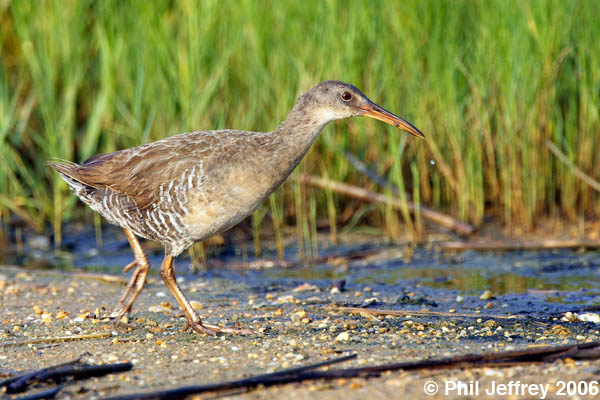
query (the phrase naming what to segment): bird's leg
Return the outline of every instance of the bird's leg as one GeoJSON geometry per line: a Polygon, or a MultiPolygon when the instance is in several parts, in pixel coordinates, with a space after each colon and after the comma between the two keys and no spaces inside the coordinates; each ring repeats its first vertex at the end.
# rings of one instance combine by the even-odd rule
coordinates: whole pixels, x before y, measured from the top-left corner
{"type": "MultiPolygon", "coordinates": [[[[123,305],[132,289],[135,285],[137,281],[139,274],[139,270],[136,268],[122,296],[119,301],[119,305],[123,305]]],[[[133,261],[123,268],[123,274],[127,273],[130,269],[137,265],[137,260],[133,260],[133,261]]]]}
{"type": "Polygon", "coordinates": [[[191,305],[176,282],[172,256],[166,255],[161,266],[160,275],[166,285],[174,296],[185,314],[188,321],[187,322],[184,330],[190,327],[196,331],[201,333],[205,333],[211,335],[215,335],[218,333],[249,334],[253,333],[252,331],[243,329],[226,328],[205,324],[203,324],[200,318],[191,305]]]}
{"type": "Polygon", "coordinates": [[[147,258],[137,238],[131,231],[124,229],[124,231],[129,242],[136,259],[126,266],[122,271],[125,273],[135,266],[133,274],[122,296],[119,301],[117,308],[112,315],[117,317],[117,324],[124,315],[129,313],[135,300],[143,289],[150,266],[147,258]]]}

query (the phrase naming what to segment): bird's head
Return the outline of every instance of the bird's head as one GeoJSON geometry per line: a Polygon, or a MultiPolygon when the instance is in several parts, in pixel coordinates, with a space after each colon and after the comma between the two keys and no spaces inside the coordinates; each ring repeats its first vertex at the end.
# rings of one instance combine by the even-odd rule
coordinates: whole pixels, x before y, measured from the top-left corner
{"type": "Polygon", "coordinates": [[[311,107],[311,114],[326,122],[337,119],[341,119],[356,116],[365,116],[377,119],[406,131],[420,138],[424,138],[424,136],[414,125],[374,103],[355,86],[340,81],[330,80],[321,83],[311,89],[303,97],[304,105],[311,107]]]}

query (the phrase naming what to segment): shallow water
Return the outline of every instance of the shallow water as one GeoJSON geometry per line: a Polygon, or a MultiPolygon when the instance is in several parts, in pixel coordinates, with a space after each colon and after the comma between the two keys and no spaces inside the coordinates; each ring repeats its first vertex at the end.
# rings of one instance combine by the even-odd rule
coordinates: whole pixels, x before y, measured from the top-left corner
{"type": "MultiPolygon", "coordinates": [[[[246,270],[228,268],[228,263],[235,263],[239,266],[244,260],[254,261],[252,244],[225,247],[208,257],[224,262],[222,267],[191,273],[191,262],[188,256],[179,257],[176,262],[178,276],[188,280],[224,279],[246,285],[250,291],[267,292],[270,288],[291,289],[307,281],[325,290],[344,281],[346,289],[355,291],[366,290],[386,308],[434,308],[440,311],[481,309],[485,302],[479,296],[486,290],[491,291],[491,302],[503,313],[521,313],[545,315],[567,311],[575,311],[600,304],[600,251],[585,252],[564,250],[543,251],[479,252],[470,251],[450,254],[419,248],[410,254],[402,247],[378,243],[357,243],[335,246],[323,244],[318,255],[336,257],[337,261],[313,265],[302,263],[295,267],[246,270]],[[374,256],[345,260],[343,256],[371,250],[374,256]]],[[[23,265],[50,266],[56,268],[120,274],[122,267],[133,259],[128,244],[119,230],[110,228],[103,230],[103,243],[100,251],[97,247],[94,232],[88,229],[65,237],[63,247],[66,251],[56,252],[27,248],[11,262],[23,265]]],[[[148,254],[152,266],[151,275],[156,275],[163,255],[161,249],[148,254]]],[[[286,260],[298,260],[298,250],[294,245],[286,247],[286,260]]],[[[267,249],[262,257],[275,260],[275,251],[267,249]]]]}

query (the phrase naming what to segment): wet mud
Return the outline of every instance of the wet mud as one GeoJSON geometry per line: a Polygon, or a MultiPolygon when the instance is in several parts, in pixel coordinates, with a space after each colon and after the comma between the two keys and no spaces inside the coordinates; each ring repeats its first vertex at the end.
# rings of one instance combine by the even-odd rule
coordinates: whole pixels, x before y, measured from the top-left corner
{"type": "MultiPolygon", "coordinates": [[[[234,379],[354,353],[359,355],[343,367],[377,364],[489,351],[528,348],[535,346],[600,340],[596,307],[600,306],[600,251],[485,252],[441,253],[432,246],[413,248],[406,246],[354,242],[336,246],[322,245],[318,256],[331,256],[328,261],[315,265],[298,264],[292,268],[239,269],[243,261],[254,259],[251,246],[223,248],[211,256],[223,266],[190,273],[190,259],[177,259],[178,281],[203,319],[212,324],[243,327],[255,331],[256,335],[211,337],[182,331],[185,322],[175,301],[157,275],[161,251],[150,251],[152,273],[127,322],[117,327],[108,317],[124,288],[125,278],[120,269],[132,259],[123,237],[107,234],[101,251],[93,250],[92,233],[67,240],[63,254],[32,247],[13,261],[30,267],[7,264],[0,267],[1,330],[0,373],[8,376],[14,372],[41,368],[79,357],[94,363],[133,362],[133,371],[71,383],[62,392],[63,398],[95,398],[234,379]],[[340,307],[412,311],[419,315],[380,315],[344,312],[340,307]],[[373,250],[369,256],[352,259],[343,255],[373,250]]],[[[238,398],[285,398],[397,398],[399,391],[415,398],[424,397],[424,384],[432,380],[442,385],[448,380],[477,381],[484,386],[514,380],[550,383],[556,390],[556,380],[598,380],[600,362],[567,360],[521,367],[419,372],[394,372],[375,379],[356,379],[306,383],[228,394],[238,398]]],[[[298,259],[298,250],[292,244],[286,248],[286,259],[298,259]]],[[[439,393],[431,398],[465,398],[455,392],[439,393]]],[[[265,257],[275,257],[275,252],[267,247],[265,257]]]]}

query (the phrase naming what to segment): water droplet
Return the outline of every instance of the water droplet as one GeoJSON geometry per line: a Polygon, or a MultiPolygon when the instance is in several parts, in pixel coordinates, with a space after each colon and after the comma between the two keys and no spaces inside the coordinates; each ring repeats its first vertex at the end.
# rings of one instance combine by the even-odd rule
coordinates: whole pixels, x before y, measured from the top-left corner
{"type": "Polygon", "coordinates": [[[432,166],[435,165],[435,161],[432,159],[430,159],[430,163],[432,166]]]}
{"type": "Polygon", "coordinates": [[[396,122],[395,122],[392,124],[396,127],[397,127],[401,126],[396,122]]]}

